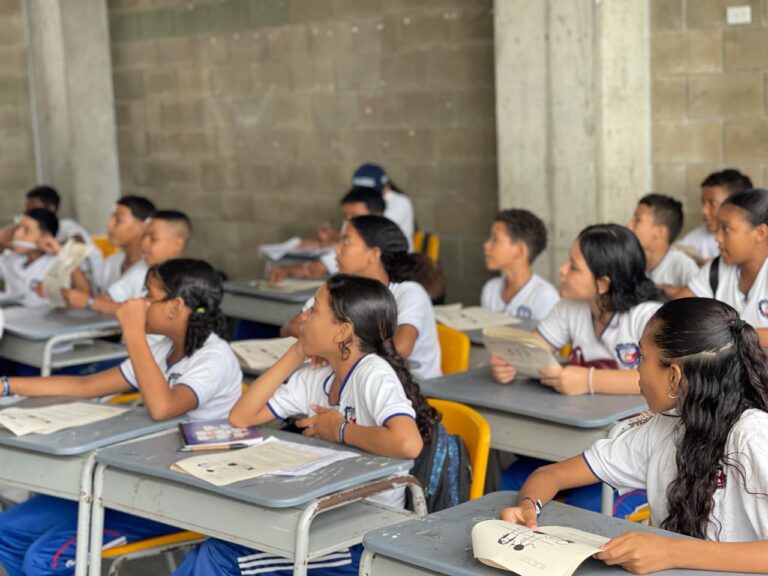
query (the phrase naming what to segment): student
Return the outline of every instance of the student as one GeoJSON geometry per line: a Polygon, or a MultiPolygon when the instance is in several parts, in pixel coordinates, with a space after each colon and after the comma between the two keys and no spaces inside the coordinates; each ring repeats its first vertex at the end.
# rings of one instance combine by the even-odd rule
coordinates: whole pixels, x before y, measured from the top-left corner
{"type": "Polygon", "coordinates": [[[26,307],[46,306],[49,301],[38,293],[38,288],[56,257],[47,253],[46,248],[55,237],[58,231],[58,220],[54,214],[45,209],[37,208],[27,210],[14,230],[11,244],[12,248],[4,250],[0,257],[0,278],[5,284],[4,294],[22,294],[22,304],[26,307]]]}
{"type": "MultiPolygon", "coordinates": [[[[413,459],[419,455],[424,444],[429,442],[439,414],[427,404],[395,349],[394,341],[398,312],[393,296],[380,282],[359,276],[338,275],[331,278],[319,289],[312,306],[303,317],[299,339],[287,353],[253,383],[230,412],[230,423],[240,427],[264,424],[277,418],[282,419],[298,415],[311,415],[297,422],[305,435],[355,447],[382,456],[413,459]],[[321,368],[301,367],[307,356],[324,358],[328,364],[321,368]]],[[[231,543],[210,539],[188,555],[173,576],[233,575],[291,573],[293,564],[291,560],[231,543]]],[[[357,545],[310,561],[309,572],[322,575],[357,574],[362,545],[357,545]]],[[[399,488],[369,499],[379,504],[400,508],[405,504],[405,489],[399,488]]]]}
{"type": "Polygon", "coordinates": [[[106,258],[96,278],[96,293],[103,293],[113,284],[119,280],[124,273],[141,259],[142,249],[142,241],[147,221],[156,211],[154,204],[148,199],[138,196],[125,196],[118,200],[108,222],[107,230],[110,243],[121,250],[106,258]]]}
{"type": "MultiPolygon", "coordinates": [[[[123,364],[100,373],[84,377],[58,376],[43,378],[2,378],[3,395],[40,396],[68,396],[80,398],[94,398],[137,390],[141,392],[146,407],[153,420],[165,420],[185,415],[193,421],[225,418],[241,393],[242,374],[237,360],[227,343],[216,333],[223,333],[223,316],[219,307],[223,291],[220,277],[208,263],[199,260],[179,259],[152,266],[147,273],[148,298],[131,300],[121,305],[117,314],[129,356],[123,364]],[[147,341],[147,333],[162,336],[150,347],[147,341]]],[[[0,514],[0,561],[10,575],[73,574],[76,543],[77,502],[39,495],[0,514]]],[[[178,530],[171,527],[108,510],[105,523],[106,543],[121,537],[130,542],[178,530]]]]}
{"type": "Polygon", "coordinates": [[[729,305],[710,299],[688,298],[667,303],[652,317],[641,339],[642,357],[639,369],[641,391],[655,415],[642,426],[631,428],[614,439],[600,440],[582,455],[539,469],[528,479],[519,494],[516,507],[502,510],[501,519],[536,528],[538,510],[561,490],[602,481],[621,491],[642,488],[647,490],[653,525],[694,538],[681,539],[631,531],[610,540],[595,557],[611,565],[618,565],[635,574],[677,568],[768,574],[768,462],[764,456],[768,445],[768,369],[768,360],[760,347],[756,333],[729,305]]]}
{"type": "Polygon", "coordinates": [[[546,228],[541,220],[530,211],[518,209],[510,209],[499,212],[491,229],[490,237],[483,245],[487,270],[502,272],[500,276],[487,281],[482,290],[480,303],[483,307],[515,317],[539,320],[545,318],[559,300],[559,296],[554,286],[532,272],[531,266],[540,253],[546,248],[547,236],[546,228]]]}
{"type": "Polygon", "coordinates": [[[413,239],[416,228],[414,210],[412,202],[391,180],[382,167],[375,164],[362,164],[353,175],[353,186],[365,187],[376,190],[382,195],[386,203],[386,207],[383,215],[398,225],[407,239],[409,252],[413,249],[413,239]]]}
{"type": "MultiPolygon", "coordinates": [[[[319,279],[329,274],[334,274],[338,272],[334,249],[330,248],[327,253],[318,259],[297,264],[273,266],[269,271],[268,277],[271,282],[278,282],[287,277],[314,279],[319,279]]],[[[384,201],[380,193],[368,188],[353,188],[342,198],[340,205],[343,218],[346,221],[356,216],[367,215],[382,215],[384,211],[384,201]]],[[[329,230],[323,230],[323,245],[334,244],[340,240],[340,233],[329,230]]]]}
{"type": "MultiPolygon", "coordinates": [[[[573,349],[567,367],[542,370],[541,382],[563,394],[574,395],[593,393],[614,394],[639,394],[637,368],[640,358],[639,341],[647,321],[658,308],[663,297],[645,273],[646,265],[644,254],[636,236],[627,228],[614,224],[599,224],[585,228],[571,247],[569,260],[560,267],[561,282],[560,291],[561,300],[538,326],[536,332],[543,344],[554,352],[571,343],[573,349]]],[[[512,382],[516,370],[500,357],[491,356],[492,375],[501,383],[512,382]]]]}
{"type": "Polygon", "coordinates": [[[702,264],[718,255],[719,251],[715,237],[717,229],[717,213],[720,206],[728,197],[743,191],[754,188],[752,182],[748,176],[735,169],[728,169],[710,174],[701,184],[701,213],[704,223],[691,231],[679,241],[679,245],[693,248],[700,258],[702,264]]]}
{"type": "MultiPolygon", "coordinates": [[[[398,308],[398,327],[394,337],[394,343],[398,353],[408,359],[411,372],[419,378],[433,378],[441,375],[441,359],[435,319],[430,298],[421,283],[428,283],[428,278],[435,273],[431,263],[424,254],[408,254],[407,241],[399,228],[385,217],[369,215],[354,217],[342,227],[342,238],[336,249],[336,255],[340,271],[346,274],[355,274],[378,280],[393,292],[398,308]]],[[[281,336],[298,336],[302,312],[281,329],[281,336]]]]}
{"type": "Polygon", "coordinates": [[[671,247],[683,226],[683,216],[682,203],[668,196],[657,194],[647,194],[639,201],[628,227],[635,233],[645,254],[648,275],[655,284],[671,296],[686,286],[691,279],[697,274],[699,269],[695,261],[687,255],[671,247]]]}
{"type": "Polygon", "coordinates": [[[71,308],[86,308],[101,312],[114,314],[122,302],[146,295],[145,278],[149,267],[177,257],[181,257],[192,235],[192,224],[184,213],[172,210],[156,211],[148,222],[141,243],[142,258],[125,271],[117,281],[111,284],[106,291],[94,298],[87,293],[79,290],[63,290],[63,296],[71,308]]]}
{"type": "Polygon", "coordinates": [[[680,295],[715,298],[732,306],[740,313],[742,318],[756,328],[762,346],[768,347],[768,191],[757,189],[735,195],[725,200],[718,212],[717,240],[721,255],[703,267],[680,295]]]}

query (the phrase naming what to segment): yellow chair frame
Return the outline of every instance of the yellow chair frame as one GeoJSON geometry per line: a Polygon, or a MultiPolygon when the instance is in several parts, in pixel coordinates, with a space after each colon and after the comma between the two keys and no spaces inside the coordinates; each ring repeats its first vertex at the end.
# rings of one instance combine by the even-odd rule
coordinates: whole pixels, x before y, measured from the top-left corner
{"type": "Polygon", "coordinates": [[[449,375],[454,373],[468,371],[470,360],[471,342],[468,336],[462,332],[438,323],[437,326],[437,331],[441,352],[441,369],[444,375],[449,375]]]}

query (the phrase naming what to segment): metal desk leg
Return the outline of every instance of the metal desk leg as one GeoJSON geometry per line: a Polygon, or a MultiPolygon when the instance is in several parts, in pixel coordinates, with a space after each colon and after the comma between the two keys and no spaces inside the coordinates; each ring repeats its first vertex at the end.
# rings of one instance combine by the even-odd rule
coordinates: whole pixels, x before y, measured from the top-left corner
{"type": "Polygon", "coordinates": [[[359,576],[370,576],[372,567],[373,560],[375,556],[375,554],[364,548],[360,561],[359,570],[359,576]]]}
{"type": "Polygon", "coordinates": [[[102,464],[98,464],[95,469],[93,484],[93,491],[91,521],[90,546],[89,554],[90,560],[88,564],[88,574],[92,576],[101,576],[101,554],[103,543],[104,520],[105,510],[103,503],[103,495],[104,473],[106,469],[106,465],[102,464]]]}
{"type": "Polygon", "coordinates": [[[93,479],[95,464],[95,451],[88,456],[83,465],[78,505],[77,536],[75,576],[84,576],[87,574],[88,560],[88,542],[90,534],[91,509],[93,485],[93,479]]]}
{"type": "Polygon", "coordinates": [[[602,483],[601,487],[602,491],[601,508],[602,514],[609,516],[613,516],[614,492],[612,487],[605,483],[602,483]]]}
{"type": "Polygon", "coordinates": [[[310,503],[303,511],[297,522],[294,555],[294,576],[306,576],[308,568],[309,531],[312,520],[319,514],[366,498],[404,486],[410,490],[414,504],[415,514],[419,516],[425,516],[427,512],[426,500],[422,488],[417,479],[411,476],[392,476],[375,482],[321,498],[310,503]]]}

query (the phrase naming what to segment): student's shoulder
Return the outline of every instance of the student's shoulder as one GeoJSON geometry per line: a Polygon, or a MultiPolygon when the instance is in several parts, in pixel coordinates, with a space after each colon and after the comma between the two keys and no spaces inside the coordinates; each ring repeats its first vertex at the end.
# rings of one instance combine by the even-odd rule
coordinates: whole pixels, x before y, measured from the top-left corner
{"type": "Polygon", "coordinates": [[[652,300],[652,301],[641,302],[633,307],[628,311],[627,315],[633,323],[640,322],[643,328],[652,315],[664,304],[659,301],[652,300]]]}
{"type": "Polygon", "coordinates": [[[698,270],[698,266],[693,258],[687,254],[679,250],[672,246],[669,251],[670,258],[675,265],[679,266],[692,267],[696,267],[698,270]]]}
{"type": "Polygon", "coordinates": [[[482,294],[491,294],[494,292],[502,292],[504,284],[504,279],[500,276],[496,276],[487,280],[484,284],[482,288],[482,294]]]}
{"type": "Polygon", "coordinates": [[[399,303],[401,299],[416,300],[425,300],[431,304],[431,300],[428,294],[422,285],[413,281],[406,281],[402,282],[390,282],[388,287],[390,291],[399,303]]]}
{"type": "Polygon", "coordinates": [[[739,419],[733,426],[729,434],[729,444],[735,447],[739,447],[743,448],[749,445],[754,444],[759,445],[761,452],[768,448],[768,413],[759,409],[749,409],[744,412],[739,419]]]}
{"type": "Polygon", "coordinates": [[[532,287],[535,294],[540,297],[545,297],[549,299],[553,297],[559,299],[559,293],[557,289],[553,284],[536,274],[533,274],[531,281],[532,287]]]}

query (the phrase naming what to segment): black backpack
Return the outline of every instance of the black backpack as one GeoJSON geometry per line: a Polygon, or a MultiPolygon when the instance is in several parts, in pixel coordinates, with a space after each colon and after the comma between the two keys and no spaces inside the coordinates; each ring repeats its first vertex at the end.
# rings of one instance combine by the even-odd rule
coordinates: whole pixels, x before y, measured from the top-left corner
{"type": "MultiPolygon", "coordinates": [[[[418,479],[423,488],[427,503],[428,512],[431,513],[460,504],[468,500],[472,474],[467,449],[461,437],[449,434],[443,425],[438,422],[435,427],[432,443],[425,445],[420,455],[415,459],[415,463],[410,473],[418,479]]],[[[409,491],[406,505],[413,510],[409,491]]]]}

